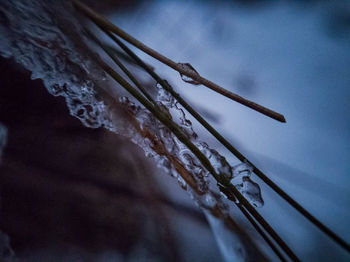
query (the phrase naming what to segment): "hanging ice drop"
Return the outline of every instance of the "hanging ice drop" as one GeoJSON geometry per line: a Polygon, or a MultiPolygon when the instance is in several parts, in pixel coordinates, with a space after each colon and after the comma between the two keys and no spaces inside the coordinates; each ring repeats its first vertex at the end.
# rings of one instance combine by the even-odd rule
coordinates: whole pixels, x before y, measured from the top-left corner
{"type": "Polygon", "coordinates": [[[241,193],[250,203],[256,207],[261,207],[265,204],[264,203],[263,199],[261,195],[261,190],[258,184],[252,181],[249,176],[244,176],[242,179],[243,183],[238,185],[236,185],[236,187],[241,193]]]}
{"type": "MultiPolygon", "coordinates": [[[[193,68],[191,64],[187,63],[178,63],[178,65],[182,67],[182,69],[186,70],[187,71],[191,72],[199,76],[199,73],[193,68]]],[[[200,83],[189,77],[185,75],[180,73],[180,75],[183,81],[194,85],[200,85],[200,83]]]]}

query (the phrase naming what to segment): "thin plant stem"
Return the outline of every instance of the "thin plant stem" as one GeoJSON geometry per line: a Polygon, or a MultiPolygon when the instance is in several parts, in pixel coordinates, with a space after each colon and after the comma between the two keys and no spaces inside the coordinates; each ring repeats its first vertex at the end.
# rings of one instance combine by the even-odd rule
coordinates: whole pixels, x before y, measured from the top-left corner
{"type": "Polygon", "coordinates": [[[253,172],[264,182],[271,188],[281,197],[313,224],[334,241],[350,253],[350,245],[321,222],[303,207],[289,195],[270,179],[258,168],[250,161],[237,149],[214,128],[181,97],[166,81],[162,79],[152,70],[131,50],[116,37],[108,31],[104,31],[113,40],[132,58],[154,78],[157,82],[161,84],[164,89],[171,93],[182,106],[200,123],[223,145],[234,155],[242,162],[246,162],[253,168],[253,172]]]}
{"type": "Polygon", "coordinates": [[[159,61],[177,71],[181,74],[185,75],[200,83],[216,92],[217,92],[235,101],[267,116],[281,122],[286,122],[286,121],[283,115],[249,100],[242,97],[225,89],[205,78],[200,76],[200,75],[192,70],[188,70],[182,66],[147,46],[124,31],[122,30],[81,2],[77,0],[73,0],[76,7],[86,15],[92,19],[95,23],[108,30],[116,34],[120,37],[159,61]]]}

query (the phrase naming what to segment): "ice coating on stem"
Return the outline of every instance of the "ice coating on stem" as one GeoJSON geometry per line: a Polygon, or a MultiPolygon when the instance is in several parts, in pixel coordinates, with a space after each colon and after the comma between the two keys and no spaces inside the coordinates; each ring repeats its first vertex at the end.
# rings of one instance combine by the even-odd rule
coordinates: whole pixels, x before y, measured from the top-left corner
{"type": "Polygon", "coordinates": [[[195,190],[200,194],[206,194],[208,187],[206,176],[206,172],[200,163],[187,148],[184,144],[180,142],[168,128],[159,121],[147,110],[137,105],[126,97],[124,97],[120,100],[126,108],[129,108],[129,110],[137,122],[133,133],[129,136],[132,141],[142,147],[146,155],[154,158],[158,165],[160,166],[174,177],[176,177],[182,188],[187,188],[187,183],[191,183],[191,187],[195,186],[195,190]]]}
{"type": "Polygon", "coordinates": [[[245,175],[242,179],[242,183],[234,186],[236,186],[236,187],[241,193],[253,206],[257,207],[261,207],[265,204],[261,195],[261,190],[258,184],[251,180],[251,178],[245,175]]]}
{"type": "Polygon", "coordinates": [[[220,175],[224,176],[228,179],[232,179],[233,175],[232,170],[232,168],[225,158],[221,155],[215,150],[210,148],[207,143],[203,142],[201,142],[197,144],[199,148],[211,162],[216,172],[220,175]]]}
{"type": "Polygon", "coordinates": [[[198,136],[194,130],[193,130],[191,121],[186,118],[185,112],[184,110],[179,103],[175,100],[173,96],[160,85],[162,84],[157,83],[156,87],[158,92],[157,91],[157,96],[156,100],[158,104],[161,108],[166,108],[163,111],[171,116],[170,118],[178,124],[179,124],[180,128],[184,131],[191,140],[195,140],[198,136]],[[174,117],[172,115],[173,113],[174,117]]]}
{"type": "Polygon", "coordinates": [[[233,167],[233,177],[231,178],[235,178],[238,177],[242,175],[246,176],[250,176],[253,171],[253,167],[247,162],[243,162],[233,167]]]}
{"type": "Polygon", "coordinates": [[[233,174],[232,181],[235,185],[235,186],[241,193],[250,203],[256,207],[262,207],[264,204],[263,198],[262,198],[260,186],[255,182],[251,179],[251,174],[253,171],[253,167],[247,162],[243,162],[233,167],[233,174]]]}
{"type": "Polygon", "coordinates": [[[161,103],[168,108],[170,108],[174,106],[175,101],[174,97],[169,94],[169,92],[164,89],[160,83],[158,83],[156,84],[157,92],[157,99],[158,103],[161,103]]]}
{"type": "MultiPolygon", "coordinates": [[[[189,72],[194,73],[194,74],[199,76],[199,73],[195,70],[191,64],[187,63],[178,63],[179,66],[184,70],[189,72]]],[[[180,75],[183,81],[194,85],[200,85],[200,83],[193,79],[181,73],[180,74],[180,75]]]]}

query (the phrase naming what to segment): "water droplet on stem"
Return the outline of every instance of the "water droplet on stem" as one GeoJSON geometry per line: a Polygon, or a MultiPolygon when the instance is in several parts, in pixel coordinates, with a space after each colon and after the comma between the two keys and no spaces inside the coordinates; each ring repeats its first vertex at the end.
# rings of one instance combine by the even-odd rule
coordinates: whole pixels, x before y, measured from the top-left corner
{"type": "MultiPolygon", "coordinates": [[[[178,63],[179,66],[183,69],[189,72],[191,72],[199,76],[200,76],[198,72],[193,68],[191,64],[187,63],[178,63]]],[[[183,81],[194,85],[200,85],[200,83],[189,77],[181,73],[180,74],[180,75],[183,81]]]]}

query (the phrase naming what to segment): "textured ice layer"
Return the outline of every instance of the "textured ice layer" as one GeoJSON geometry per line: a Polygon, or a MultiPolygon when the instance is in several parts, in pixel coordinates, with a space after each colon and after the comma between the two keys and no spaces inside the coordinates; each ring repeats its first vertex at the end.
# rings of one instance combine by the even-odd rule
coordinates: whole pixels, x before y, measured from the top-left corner
{"type": "Polygon", "coordinates": [[[32,72],[31,79],[41,79],[47,89],[52,95],[65,97],[70,113],[78,118],[86,125],[90,127],[108,126],[110,122],[104,103],[96,98],[96,94],[94,90],[94,85],[102,81],[105,77],[104,73],[95,64],[91,58],[91,54],[84,41],[78,21],[72,14],[72,7],[70,1],[60,0],[62,1],[50,0],[45,1],[35,0],[30,1],[22,0],[2,1],[0,7],[0,54],[5,57],[12,57],[25,68],[32,72]]]}
{"type": "MultiPolygon", "coordinates": [[[[111,104],[104,101],[97,95],[98,86],[107,85],[106,75],[95,62],[96,56],[85,43],[89,40],[84,37],[80,22],[76,16],[69,0],[17,0],[15,1],[3,1],[0,6],[0,55],[7,57],[12,57],[20,64],[32,72],[32,79],[41,79],[47,89],[52,95],[64,97],[71,114],[81,120],[86,126],[95,128],[103,126],[113,131],[128,137],[135,143],[142,147],[148,156],[154,157],[158,164],[166,170],[173,176],[177,178],[181,187],[190,191],[201,206],[210,208],[216,203],[221,205],[222,200],[213,194],[208,181],[208,172],[188,148],[176,138],[170,130],[156,119],[149,111],[135,103],[126,97],[113,97],[118,105],[128,117],[129,122],[121,121],[111,104]],[[199,197],[206,194],[208,197],[199,197]]],[[[245,178],[250,175],[251,171],[247,165],[233,167],[216,151],[210,148],[205,142],[201,141],[193,130],[191,122],[186,118],[185,111],[173,97],[157,84],[157,95],[156,100],[160,109],[179,125],[182,131],[192,143],[198,147],[209,160],[218,174],[230,179],[238,177],[237,187],[248,200],[257,206],[262,206],[262,200],[259,186],[254,182],[245,178]],[[243,171],[245,176],[239,176],[243,171]]],[[[189,68],[188,63],[183,65],[189,68]]]]}

